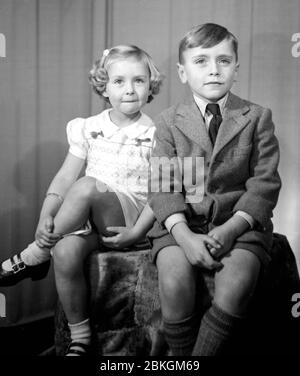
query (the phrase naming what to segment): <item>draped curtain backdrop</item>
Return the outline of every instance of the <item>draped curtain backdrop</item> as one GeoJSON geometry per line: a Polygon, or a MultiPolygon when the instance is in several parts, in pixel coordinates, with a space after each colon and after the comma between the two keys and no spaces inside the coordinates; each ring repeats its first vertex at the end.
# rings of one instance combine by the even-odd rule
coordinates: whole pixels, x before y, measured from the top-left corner
{"type": "MultiPolygon", "coordinates": [[[[87,75],[95,59],[101,55],[104,48],[123,43],[136,44],[150,53],[166,77],[162,91],[144,111],[152,116],[179,100],[186,94],[187,90],[179,81],[176,70],[178,41],[191,26],[207,22],[215,22],[224,25],[239,38],[240,71],[239,78],[233,92],[272,109],[277,134],[281,148],[280,173],[284,184],[274,216],[275,231],[286,234],[299,263],[300,257],[300,147],[300,130],[298,117],[300,90],[300,59],[292,56],[292,35],[300,32],[300,0],[251,0],[247,1],[229,0],[73,0],[0,0],[0,33],[4,35],[6,42],[6,57],[0,57],[0,217],[0,259],[7,258],[33,240],[39,213],[47,187],[63,160],[68,148],[66,140],[65,127],[69,120],[78,116],[84,117],[100,112],[105,104],[92,92],[87,79],[87,75]]],[[[0,288],[0,293],[6,297],[6,317],[0,317],[0,326],[13,325],[52,315],[57,300],[52,268],[47,278],[37,282],[26,280],[11,288],[0,288]]]]}

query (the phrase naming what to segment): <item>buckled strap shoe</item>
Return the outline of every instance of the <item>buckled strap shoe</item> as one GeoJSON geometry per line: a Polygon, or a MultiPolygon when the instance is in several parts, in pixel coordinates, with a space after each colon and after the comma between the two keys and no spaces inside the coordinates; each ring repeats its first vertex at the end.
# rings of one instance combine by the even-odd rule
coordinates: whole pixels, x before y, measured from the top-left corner
{"type": "Polygon", "coordinates": [[[67,350],[65,356],[72,356],[70,355],[77,356],[84,356],[91,355],[91,345],[90,345],[75,341],[72,341],[69,345],[67,350]]]}
{"type": "Polygon", "coordinates": [[[41,264],[36,265],[32,266],[26,265],[19,254],[10,258],[11,264],[13,269],[9,271],[3,269],[1,262],[0,269],[0,286],[11,286],[16,284],[22,280],[27,278],[31,278],[33,280],[38,280],[42,279],[47,275],[50,265],[50,260],[47,261],[41,264]],[[16,256],[17,261],[13,260],[16,256]]]}

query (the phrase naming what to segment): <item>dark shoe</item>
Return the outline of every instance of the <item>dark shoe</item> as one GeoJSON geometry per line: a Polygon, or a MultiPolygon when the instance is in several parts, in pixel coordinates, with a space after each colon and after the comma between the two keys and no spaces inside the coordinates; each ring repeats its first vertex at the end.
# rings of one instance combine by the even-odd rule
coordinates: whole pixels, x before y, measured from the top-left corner
{"type": "Polygon", "coordinates": [[[90,345],[75,341],[74,342],[72,341],[69,345],[67,351],[65,355],[66,356],[74,355],[75,356],[84,356],[91,355],[92,351],[91,345],[90,345]]]}
{"type": "Polygon", "coordinates": [[[7,271],[2,268],[2,262],[0,268],[0,286],[11,286],[26,278],[30,278],[33,280],[39,280],[43,278],[47,275],[50,265],[50,260],[40,264],[34,266],[30,266],[26,265],[19,254],[17,254],[17,262],[14,261],[14,256],[10,258],[12,266],[12,271],[7,271]]]}

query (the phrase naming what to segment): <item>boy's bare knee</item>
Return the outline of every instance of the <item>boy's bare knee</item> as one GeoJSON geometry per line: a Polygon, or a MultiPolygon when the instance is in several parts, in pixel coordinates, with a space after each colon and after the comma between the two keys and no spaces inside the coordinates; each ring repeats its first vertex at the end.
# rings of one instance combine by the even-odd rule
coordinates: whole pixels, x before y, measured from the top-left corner
{"type": "Polygon", "coordinates": [[[232,283],[225,283],[221,286],[216,287],[214,296],[214,300],[218,306],[219,306],[229,313],[237,313],[245,309],[248,301],[249,296],[246,291],[238,281],[230,282],[232,283]]]}
{"type": "Polygon", "coordinates": [[[246,311],[254,293],[258,278],[259,272],[259,262],[256,261],[256,256],[254,256],[250,263],[237,264],[232,266],[216,274],[216,279],[214,301],[222,308],[229,313],[234,314],[242,314],[246,311]],[[248,267],[245,265],[248,264],[248,267]]]}
{"type": "Polygon", "coordinates": [[[180,281],[176,275],[169,273],[165,273],[164,275],[159,277],[159,281],[160,289],[164,296],[167,297],[172,297],[172,299],[176,300],[181,297],[184,292],[187,288],[187,287],[184,283],[184,281],[180,281]]]}
{"type": "Polygon", "coordinates": [[[194,309],[195,303],[195,297],[194,286],[189,283],[186,283],[188,279],[184,281],[175,276],[171,274],[167,274],[160,278],[159,285],[160,296],[162,312],[164,318],[168,320],[180,320],[192,314],[194,309]]]}
{"type": "Polygon", "coordinates": [[[158,254],[157,261],[160,295],[163,314],[165,319],[175,320],[179,320],[191,314],[193,311],[195,303],[195,280],[194,269],[187,261],[179,247],[169,247],[164,249],[158,254]]]}

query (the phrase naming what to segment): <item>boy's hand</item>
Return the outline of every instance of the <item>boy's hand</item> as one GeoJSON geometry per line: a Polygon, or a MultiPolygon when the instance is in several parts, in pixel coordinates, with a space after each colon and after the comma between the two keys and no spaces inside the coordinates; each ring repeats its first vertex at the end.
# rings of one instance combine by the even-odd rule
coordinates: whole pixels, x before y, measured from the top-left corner
{"type": "Polygon", "coordinates": [[[188,260],[192,265],[205,268],[210,270],[223,268],[223,264],[213,259],[211,255],[208,250],[208,247],[218,249],[222,246],[214,239],[208,235],[202,234],[197,234],[191,231],[186,223],[180,222],[173,226],[171,233],[179,246],[183,249],[188,260]]]}
{"type": "Polygon", "coordinates": [[[209,251],[208,252],[208,247],[218,249],[222,246],[213,238],[208,235],[200,234],[196,234],[191,232],[190,236],[185,240],[183,248],[187,258],[191,264],[200,267],[211,270],[216,269],[220,269],[223,265],[218,261],[214,260],[209,251]]]}
{"type": "Polygon", "coordinates": [[[35,239],[38,246],[42,248],[45,247],[53,247],[57,242],[57,241],[61,239],[61,235],[53,233],[54,227],[54,221],[52,216],[48,216],[41,219],[40,219],[35,235],[35,239]]]}
{"type": "Polygon", "coordinates": [[[182,222],[179,222],[172,227],[171,233],[179,246],[183,249],[188,260],[192,265],[205,268],[211,270],[216,269],[220,269],[223,265],[219,262],[213,259],[208,250],[208,247],[213,248],[219,249],[221,246],[217,241],[208,235],[204,234],[197,234],[191,231],[186,223],[182,222]]]}
{"type": "Polygon", "coordinates": [[[120,250],[125,248],[131,245],[137,241],[138,240],[133,228],[121,227],[107,227],[106,230],[114,233],[117,235],[107,236],[100,236],[100,239],[104,245],[108,247],[116,250],[120,250]]]}
{"type": "Polygon", "coordinates": [[[209,246],[210,252],[211,255],[215,258],[219,258],[231,250],[231,248],[235,239],[235,236],[233,231],[228,227],[227,228],[225,224],[223,225],[217,226],[208,233],[208,235],[215,239],[221,246],[221,247],[217,249],[214,247],[209,246]]]}
{"type": "Polygon", "coordinates": [[[218,249],[209,246],[210,252],[213,257],[218,259],[223,256],[231,250],[234,242],[236,238],[246,231],[249,227],[249,223],[245,221],[245,219],[238,215],[234,215],[227,221],[223,224],[212,229],[208,234],[210,236],[216,240],[220,243],[222,247],[218,249]]]}

